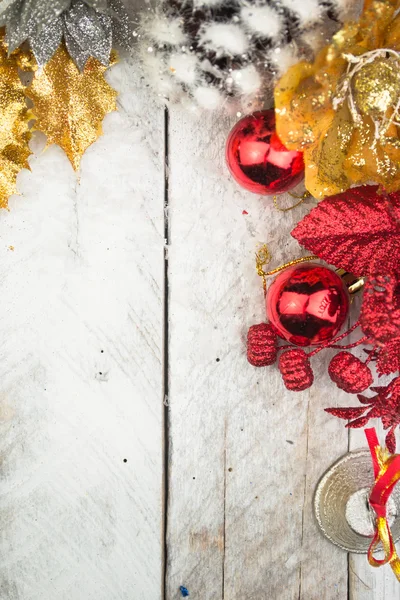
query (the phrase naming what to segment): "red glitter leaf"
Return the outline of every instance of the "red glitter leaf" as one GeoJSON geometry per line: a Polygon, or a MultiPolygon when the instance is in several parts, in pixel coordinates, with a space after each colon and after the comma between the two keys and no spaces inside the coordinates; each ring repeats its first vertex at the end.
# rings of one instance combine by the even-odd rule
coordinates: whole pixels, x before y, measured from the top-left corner
{"type": "Polygon", "coordinates": [[[326,412],[340,418],[348,420],[354,419],[361,416],[365,411],[367,407],[363,406],[361,407],[335,408],[329,408],[325,409],[326,412]]]}
{"type": "Polygon", "coordinates": [[[400,423],[400,377],[396,377],[381,391],[378,394],[373,400],[374,404],[374,411],[376,411],[376,415],[381,418],[384,429],[391,427],[400,423]]]}
{"type": "Polygon", "coordinates": [[[370,405],[372,400],[372,399],[360,394],[356,396],[361,404],[365,404],[370,405]]]}
{"type": "Polygon", "coordinates": [[[343,268],[357,276],[373,276],[383,273],[400,273],[400,193],[396,192],[386,196],[377,194],[377,186],[363,186],[350,189],[344,193],[327,198],[319,203],[292,231],[292,235],[307,249],[332,265],[343,268]]]}
{"type": "Polygon", "coordinates": [[[395,426],[393,426],[390,430],[386,436],[385,441],[388,451],[393,454],[396,452],[396,445],[395,430],[395,426]]]}
{"type": "Polygon", "coordinates": [[[377,370],[380,375],[385,375],[393,373],[400,371],[400,339],[396,339],[391,342],[387,343],[380,351],[378,357],[377,366],[377,370]]]}
{"type": "Polygon", "coordinates": [[[369,349],[365,349],[364,347],[363,351],[368,357],[370,362],[376,362],[377,359],[376,352],[375,348],[369,349]]]}
{"type": "Polygon", "coordinates": [[[367,415],[366,415],[348,423],[346,426],[348,428],[360,428],[365,426],[368,422],[371,416],[367,415]]]}
{"type": "Polygon", "coordinates": [[[369,419],[380,418],[382,413],[382,408],[379,404],[375,406],[373,406],[373,408],[367,413],[366,417],[367,415],[369,419]]]}
{"type": "Polygon", "coordinates": [[[398,294],[398,281],[395,277],[381,275],[368,280],[365,286],[363,301],[360,317],[361,326],[363,331],[374,344],[377,343],[381,345],[392,340],[400,335],[400,314],[397,308],[398,294]]]}
{"type": "MultiPolygon", "coordinates": [[[[351,408],[346,408],[324,409],[329,413],[341,418],[356,418],[347,424],[346,427],[353,428],[357,428],[365,426],[370,419],[381,418],[384,429],[395,428],[400,422],[400,377],[396,377],[386,386],[369,388],[378,393],[369,399],[362,395],[357,396],[364,406],[351,408]],[[367,409],[369,411],[363,415],[367,409]],[[370,406],[366,406],[368,402],[370,406]]],[[[388,443],[393,448],[392,434],[390,432],[388,443]]]]}
{"type": "Polygon", "coordinates": [[[381,419],[383,427],[385,430],[390,428],[393,424],[393,416],[390,411],[389,409],[386,415],[386,413],[381,415],[381,419]]]}

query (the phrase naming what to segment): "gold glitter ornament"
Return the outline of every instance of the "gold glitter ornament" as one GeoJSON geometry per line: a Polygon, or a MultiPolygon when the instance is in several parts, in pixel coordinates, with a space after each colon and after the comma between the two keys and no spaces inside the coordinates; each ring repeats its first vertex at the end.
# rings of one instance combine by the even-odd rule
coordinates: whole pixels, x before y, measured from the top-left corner
{"type": "Polygon", "coordinates": [[[53,57],[41,70],[36,72],[33,82],[26,92],[27,97],[31,99],[34,104],[32,115],[35,120],[34,129],[42,131],[47,137],[47,146],[57,144],[65,151],[74,169],[79,170],[81,158],[86,150],[102,133],[102,122],[106,114],[116,110],[116,102],[117,92],[105,81],[104,74],[107,68],[94,58],[89,58],[82,73],[79,70],[69,55],[63,43],[53,57]]]}
{"type": "Polygon", "coordinates": [[[375,118],[382,118],[390,107],[394,107],[400,99],[400,63],[394,60],[381,58],[365,64],[355,76],[353,82],[354,94],[354,98],[356,106],[363,114],[370,115],[375,118]]]}
{"type": "Polygon", "coordinates": [[[363,11],[358,22],[347,23],[318,54],[314,63],[301,62],[291,67],[280,80],[275,89],[276,128],[282,143],[290,150],[304,151],[306,189],[317,199],[343,192],[353,185],[377,183],[381,189],[391,193],[400,187],[400,0],[365,0],[363,11]]]}
{"type": "Polygon", "coordinates": [[[7,48],[4,38],[4,33],[0,33],[0,208],[8,208],[8,198],[13,194],[17,193],[16,181],[18,173],[24,168],[29,169],[28,159],[31,153],[29,149],[29,141],[31,136],[28,125],[29,118],[25,98],[25,89],[20,80],[18,70],[18,58],[14,55],[8,56],[7,48]]]}

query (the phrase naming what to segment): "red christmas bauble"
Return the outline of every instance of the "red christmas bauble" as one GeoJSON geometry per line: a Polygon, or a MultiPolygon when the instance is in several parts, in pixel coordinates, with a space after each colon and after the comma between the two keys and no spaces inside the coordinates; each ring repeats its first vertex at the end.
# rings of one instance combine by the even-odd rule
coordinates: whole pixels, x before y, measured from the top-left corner
{"type": "Polygon", "coordinates": [[[341,278],[329,268],[313,263],[291,266],[279,274],[269,288],[266,300],[267,315],[269,320],[281,337],[298,346],[319,345],[330,341],[336,336],[346,319],[349,309],[349,299],[346,287],[341,278]]]}
{"type": "Polygon", "coordinates": [[[228,167],[235,180],[243,187],[252,192],[263,195],[268,195],[286,192],[296,186],[303,179],[304,171],[303,153],[286,149],[278,137],[275,128],[275,115],[274,110],[265,110],[243,117],[234,127],[229,135],[226,147],[226,158],[228,167]]]}

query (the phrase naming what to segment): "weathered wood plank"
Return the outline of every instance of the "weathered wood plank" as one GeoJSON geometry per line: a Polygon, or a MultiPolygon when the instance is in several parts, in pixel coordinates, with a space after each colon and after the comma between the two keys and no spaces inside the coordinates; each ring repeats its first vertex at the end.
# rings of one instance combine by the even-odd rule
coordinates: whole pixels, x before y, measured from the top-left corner
{"type": "Polygon", "coordinates": [[[224,162],[224,144],[232,122],[220,115],[202,115],[200,121],[174,107],[171,111],[170,144],[170,232],[169,264],[170,352],[169,393],[170,437],[167,598],[175,599],[179,585],[185,585],[193,597],[216,600],[224,598],[235,600],[266,598],[285,600],[344,599],[347,594],[347,557],[320,536],[314,522],[311,506],[315,484],[329,464],[347,450],[347,436],[341,423],[321,411],[332,396],[331,384],[318,368],[319,356],[315,359],[318,387],[298,395],[286,392],[275,368],[257,370],[247,364],[244,348],[248,325],[264,320],[262,289],[254,269],[254,252],[258,242],[269,242],[276,265],[299,255],[299,248],[289,234],[293,225],[308,208],[302,207],[292,213],[283,214],[273,209],[271,199],[262,199],[240,190],[229,178],[224,162]]]}
{"type": "Polygon", "coordinates": [[[126,600],[161,597],[162,405],[163,231],[163,110],[149,100],[146,89],[141,86],[136,63],[123,61],[108,76],[119,92],[119,113],[106,117],[105,134],[83,158],[80,187],[64,154],[56,147],[32,158],[32,173],[24,172],[19,179],[22,197],[11,200],[11,211],[0,214],[1,361],[0,396],[2,479],[0,503],[1,525],[1,598],[12,600],[126,600]]]}

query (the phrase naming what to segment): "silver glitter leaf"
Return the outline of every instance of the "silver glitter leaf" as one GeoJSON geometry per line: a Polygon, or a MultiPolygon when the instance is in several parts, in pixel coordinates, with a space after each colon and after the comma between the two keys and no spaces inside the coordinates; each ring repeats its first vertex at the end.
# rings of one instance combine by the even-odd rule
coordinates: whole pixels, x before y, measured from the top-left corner
{"type": "MultiPolygon", "coordinates": [[[[95,11],[84,4],[75,2],[69,11],[64,14],[65,29],[82,51],[86,54],[93,56],[106,65],[108,65],[112,47],[112,35],[111,18],[95,11]]],[[[75,56],[71,54],[72,57],[75,61],[75,56]]]]}
{"type": "Polygon", "coordinates": [[[21,9],[23,0],[14,0],[11,4],[9,3],[6,5],[0,5],[0,25],[6,25],[9,20],[14,19],[15,22],[19,22],[19,16],[21,9]]]}
{"type": "Polygon", "coordinates": [[[40,0],[40,3],[36,0],[24,0],[24,2],[20,12],[20,26],[23,28],[27,27],[30,22],[34,21],[39,30],[53,23],[55,19],[68,9],[71,3],[71,0],[40,0]]]}
{"type": "Polygon", "coordinates": [[[104,13],[108,12],[108,7],[109,3],[108,0],[83,0],[88,6],[99,12],[104,12],[104,13]]]}
{"type": "Polygon", "coordinates": [[[133,33],[136,27],[129,17],[125,7],[121,0],[110,0],[110,12],[112,20],[113,36],[114,44],[122,47],[126,49],[130,49],[134,41],[134,37],[133,33]]]}
{"type": "Polygon", "coordinates": [[[7,20],[6,27],[6,42],[8,45],[8,53],[10,54],[24,42],[30,34],[34,32],[34,26],[32,22],[24,28],[21,27],[19,21],[19,15],[13,15],[7,20]]]}
{"type": "Polygon", "coordinates": [[[40,67],[45,65],[52,57],[62,41],[63,33],[63,22],[59,19],[58,18],[43,28],[39,34],[32,35],[29,37],[31,48],[35,56],[37,62],[40,67]]]}
{"type": "Polygon", "coordinates": [[[87,61],[90,57],[90,54],[82,49],[72,36],[71,36],[67,30],[64,30],[64,38],[66,43],[67,49],[70,55],[73,59],[80,71],[83,71],[87,61]]]}
{"type": "Polygon", "coordinates": [[[0,0],[0,17],[1,17],[5,14],[15,12],[16,14],[18,13],[20,9],[20,5],[22,4],[22,0],[0,0]]]}
{"type": "Polygon", "coordinates": [[[32,50],[39,65],[43,66],[53,55],[64,36],[68,50],[81,71],[91,55],[102,63],[108,66],[113,42],[128,47],[134,39],[133,32],[133,25],[128,16],[125,5],[119,0],[0,0],[0,26],[6,26],[6,38],[10,54],[26,40],[30,42],[32,50]]]}

